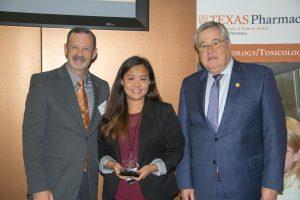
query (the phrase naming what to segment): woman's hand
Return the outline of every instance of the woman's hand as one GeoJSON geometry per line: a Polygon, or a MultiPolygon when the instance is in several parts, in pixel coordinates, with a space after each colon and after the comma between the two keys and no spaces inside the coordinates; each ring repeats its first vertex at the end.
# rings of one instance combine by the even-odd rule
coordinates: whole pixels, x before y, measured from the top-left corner
{"type": "Polygon", "coordinates": [[[156,164],[149,164],[151,165],[146,165],[141,168],[138,172],[140,173],[140,176],[138,177],[134,177],[132,178],[136,180],[139,181],[145,178],[151,173],[158,171],[158,168],[156,164]]]}
{"type": "Polygon", "coordinates": [[[119,175],[121,171],[122,167],[120,163],[110,160],[109,160],[106,165],[106,167],[114,171],[115,175],[119,177],[121,179],[125,180],[126,178],[126,176],[123,176],[119,175]]]}

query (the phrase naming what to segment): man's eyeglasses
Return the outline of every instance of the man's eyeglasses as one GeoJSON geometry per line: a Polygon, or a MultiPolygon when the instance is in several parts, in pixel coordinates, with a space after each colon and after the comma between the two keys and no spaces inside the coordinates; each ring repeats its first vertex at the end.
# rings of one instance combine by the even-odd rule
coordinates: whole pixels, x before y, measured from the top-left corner
{"type": "Polygon", "coordinates": [[[206,43],[205,42],[200,44],[198,48],[199,51],[204,52],[208,50],[208,47],[212,47],[210,48],[215,49],[219,48],[226,39],[221,40],[217,39],[215,39],[211,41],[210,44],[206,43]]]}

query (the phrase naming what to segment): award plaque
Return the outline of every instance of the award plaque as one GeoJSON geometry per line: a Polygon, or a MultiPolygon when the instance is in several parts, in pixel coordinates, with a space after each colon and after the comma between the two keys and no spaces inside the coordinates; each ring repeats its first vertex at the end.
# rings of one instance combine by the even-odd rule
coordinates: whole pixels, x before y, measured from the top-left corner
{"type": "Polygon", "coordinates": [[[122,160],[122,169],[120,173],[121,176],[125,176],[127,177],[125,181],[130,184],[132,184],[136,182],[132,177],[139,177],[139,175],[140,175],[138,171],[139,169],[139,165],[136,158],[135,157],[131,152],[130,155],[122,160]]]}

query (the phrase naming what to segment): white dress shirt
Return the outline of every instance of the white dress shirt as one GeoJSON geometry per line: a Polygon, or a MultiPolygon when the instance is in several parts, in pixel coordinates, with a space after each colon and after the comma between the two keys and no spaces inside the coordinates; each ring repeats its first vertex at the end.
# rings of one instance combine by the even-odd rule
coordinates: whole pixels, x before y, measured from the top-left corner
{"type": "MultiPolygon", "coordinates": [[[[218,125],[220,124],[224,110],[228,93],[229,86],[231,75],[233,64],[233,60],[232,57],[228,65],[227,66],[220,74],[223,74],[222,78],[219,81],[220,85],[219,92],[219,96],[218,121],[218,125]]],[[[210,100],[210,94],[211,88],[214,82],[213,74],[209,72],[208,75],[206,87],[205,100],[205,115],[207,116],[209,100],[210,100]]]]}

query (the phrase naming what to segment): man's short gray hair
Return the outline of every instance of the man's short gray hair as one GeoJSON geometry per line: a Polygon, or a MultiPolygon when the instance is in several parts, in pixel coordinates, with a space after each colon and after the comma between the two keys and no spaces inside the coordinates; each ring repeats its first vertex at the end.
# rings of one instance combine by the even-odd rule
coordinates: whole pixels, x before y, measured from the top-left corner
{"type": "Polygon", "coordinates": [[[209,28],[215,27],[216,28],[220,30],[221,34],[224,38],[225,39],[229,41],[230,41],[230,39],[228,31],[225,26],[221,23],[213,21],[208,21],[210,22],[206,22],[199,27],[196,31],[194,37],[194,44],[196,49],[198,49],[200,44],[199,43],[199,33],[209,28]]]}

